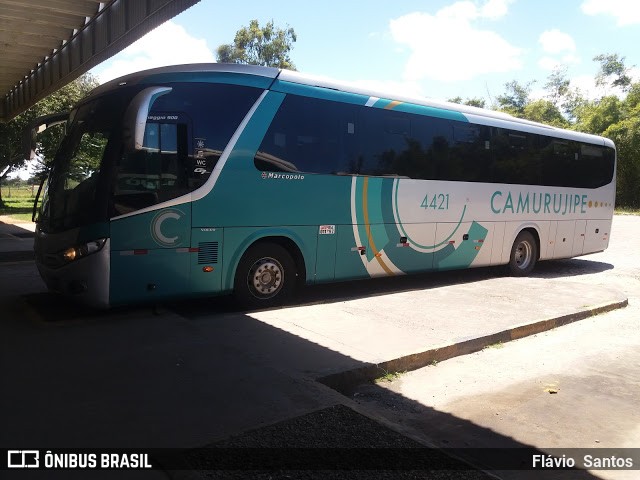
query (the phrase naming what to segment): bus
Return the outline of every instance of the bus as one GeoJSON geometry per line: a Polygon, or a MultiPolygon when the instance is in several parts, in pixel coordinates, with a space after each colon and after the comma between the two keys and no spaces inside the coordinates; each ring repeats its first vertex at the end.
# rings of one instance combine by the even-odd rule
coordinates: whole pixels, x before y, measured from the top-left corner
{"type": "Polygon", "coordinates": [[[505,264],[514,276],[528,276],[538,261],[573,257],[605,250],[609,242],[615,195],[616,153],[614,144],[608,139],[530,122],[498,112],[444,102],[368,90],[296,72],[263,67],[223,64],[195,64],[160,68],[132,74],[99,86],[65,117],[66,131],[33,211],[37,226],[34,245],[37,267],[48,288],[98,307],[232,293],[242,304],[257,308],[283,304],[300,285],[505,264]]]}

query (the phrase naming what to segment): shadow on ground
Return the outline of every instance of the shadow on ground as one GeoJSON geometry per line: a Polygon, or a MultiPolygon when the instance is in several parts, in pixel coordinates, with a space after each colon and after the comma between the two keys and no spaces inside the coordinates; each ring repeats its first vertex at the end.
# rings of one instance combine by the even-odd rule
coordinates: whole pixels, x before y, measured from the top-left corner
{"type": "MultiPolygon", "coordinates": [[[[301,289],[298,294],[287,306],[296,306],[346,301],[354,299],[371,298],[383,295],[472,283],[493,278],[508,276],[507,266],[474,268],[472,269],[446,271],[402,276],[391,278],[381,278],[308,286],[301,289]]],[[[539,262],[532,276],[536,278],[556,279],[570,276],[596,274],[615,268],[611,264],[581,259],[567,259],[539,262]]],[[[235,305],[232,297],[206,297],[184,301],[168,302],[163,306],[187,317],[201,315],[211,311],[222,312],[243,312],[242,308],[235,305]]]]}
{"type": "MultiPolygon", "coordinates": [[[[573,478],[597,478],[584,471],[527,472],[527,461],[539,450],[462,419],[433,409],[370,384],[367,395],[384,398],[390,408],[408,412],[423,419],[423,434],[408,436],[402,425],[392,423],[352,398],[344,396],[309,377],[308,372],[360,363],[356,360],[256,320],[235,309],[228,299],[176,302],[158,307],[121,308],[106,313],[85,309],[52,295],[37,293],[22,298],[0,297],[0,359],[3,393],[0,397],[0,444],[12,448],[169,448],[186,449],[178,464],[164,464],[170,478],[490,478],[466,462],[491,470],[524,470],[499,475],[508,478],[573,478]],[[464,440],[459,444],[441,442],[440,433],[447,431],[464,440]],[[253,449],[254,461],[247,462],[246,449],[253,449]],[[221,448],[227,463],[221,462],[221,448]]],[[[301,303],[320,303],[477,281],[495,276],[495,268],[403,278],[318,287],[303,293],[301,303]]],[[[607,266],[573,259],[570,267],[593,273],[607,266]]],[[[552,264],[546,274],[554,274],[552,264]]]]}

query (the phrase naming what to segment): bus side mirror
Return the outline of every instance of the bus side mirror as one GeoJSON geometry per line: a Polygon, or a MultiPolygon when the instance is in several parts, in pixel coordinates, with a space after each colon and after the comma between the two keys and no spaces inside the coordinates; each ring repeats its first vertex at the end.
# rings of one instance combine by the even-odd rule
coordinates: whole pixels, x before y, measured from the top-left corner
{"type": "Polygon", "coordinates": [[[142,150],[143,146],[144,136],[148,114],[153,104],[157,98],[172,91],[172,87],[150,87],[143,90],[136,95],[128,106],[124,116],[123,129],[123,143],[126,151],[142,150]]]}
{"type": "Polygon", "coordinates": [[[37,134],[42,132],[51,127],[59,124],[67,122],[70,112],[62,112],[60,113],[52,114],[39,117],[34,120],[28,125],[24,129],[22,133],[22,152],[25,159],[30,160],[35,159],[36,139],[37,134]]]}

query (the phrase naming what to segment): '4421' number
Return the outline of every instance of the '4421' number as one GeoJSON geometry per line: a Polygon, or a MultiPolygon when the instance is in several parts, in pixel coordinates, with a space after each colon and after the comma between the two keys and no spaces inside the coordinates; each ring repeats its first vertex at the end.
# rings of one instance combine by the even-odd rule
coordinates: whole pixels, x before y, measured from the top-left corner
{"type": "Polygon", "coordinates": [[[425,209],[442,210],[449,210],[449,194],[436,194],[432,195],[426,194],[420,206],[425,209]]]}

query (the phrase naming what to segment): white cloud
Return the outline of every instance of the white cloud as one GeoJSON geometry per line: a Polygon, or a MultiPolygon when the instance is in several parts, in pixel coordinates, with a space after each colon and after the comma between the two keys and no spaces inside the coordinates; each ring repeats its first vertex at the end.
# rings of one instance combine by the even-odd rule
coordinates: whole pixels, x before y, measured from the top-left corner
{"type": "Polygon", "coordinates": [[[615,88],[607,86],[596,86],[594,76],[590,75],[582,75],[571,78],[571,87],[577,87],[585,97],[591,100],[595,100],[605,96],[613,95],[617,96],[621,99],[625,98],[626,94],[620,88],[616,87],[615,88]]]}
{"type": "Polygon", "coordinates": [[[508,11],[508,5],[515,0],[489,0],[479,8],[474,2],[467,0],[463,0],[441,9],[436,15],[442,18],[459,19],[474,20],[479,18],[496,19],[500,18],[506,15],[508,11]]]}
{"type": "Polygon", "coordinates": [[[469,1],[461,1],[441,9],[435,15],[419,12],[411,13],[390,21],[390,30],[393,39],[400,44],[408,46],[411,52],[409,59],[405,67],[404,80],[412,82],[427,78],[443,82],[450,81],[468,80],[480,75],[495,72],[508,72],[522,68],[522,50],[512,45],[496,32],[474,28],[472,21],[480,19],[495,19],[505,15],[509,1],[505,0],[491,0],[480,7],[469,1]]]}
{"type": "Polygon", "coordinates": [[[576,45],[572,37],[569,35],[556,29],[549,30],[542,33],[539,38],[539,43],[541,44],[544,51],[551,54],[558,54],[566,51],[573,52],[576,50],[576,45]]]}
{"type": "Polygon", "coordinates": [[[562,62],[558,59],[546,56],[547,57],[543,57],[538,61],[538,65],[542,70],[551,71],[555,68],[561,66],[562,62]]]}
{"type": "Polygon", "coordinates": [[[577,64],[581,62],[581,58],[572,54],[567,54],[562,57],[562,62],[564,65],[577,64]]]}
{"type": "Polygon", "coordinates": [[[594,100],[600,97],[605,93],[602,88],[595,85],[595,80],[593,75],[579,75],[571,78],[571,87],[575,87],[579,89],[582,94],[590,100],[594,100]]]}
{"type": "Polygon", "coordinates": [[[541,69],[549,71],[561,66],[580,63],[580,58],[573,53],[577,50],[575,42],[571,36],[556,29],[546,31],[541,34],[538,41],[542,47],[543,51],[547,54],[538,60],[538,65],[541,69]]]}
{"type": "Polygon", "coordinates": [[[581,5],[581,9],[586,15],[594,16],[603,14],[615,17],[618,26],[622,26],[640,24],[640,3],[636,0],[586,0],[581,5]]]}
{"type": "Polygon", "coordinates": [[[508,5],[515,0],[489,0],[482,8],[482,16],[486,18],[495,19],[500,18],[506,15],[508,11],[508,5]]]}
{"type": "Polygon", "coordinates": [[[94,69],[93,73],[98,76],[101,84],[111,80],[130,73],[156,67],[190,63],[208,63],[215,62],[215,58],[204,39],[198,39],[188,34],[183,27],[169,20],[129,46],[111,59],[104,63],[105,67],[101,71],[101,66],[94,69]]]}

